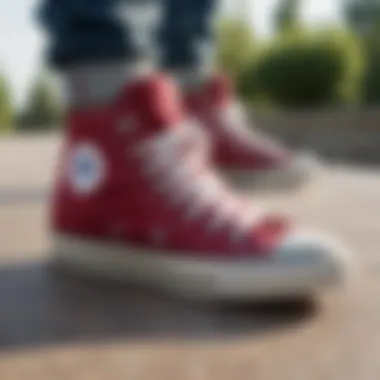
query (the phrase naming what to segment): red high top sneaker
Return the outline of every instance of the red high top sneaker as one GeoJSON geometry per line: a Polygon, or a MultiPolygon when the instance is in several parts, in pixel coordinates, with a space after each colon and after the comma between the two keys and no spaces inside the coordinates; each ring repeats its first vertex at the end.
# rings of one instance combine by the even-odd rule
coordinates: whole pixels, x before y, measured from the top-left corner
{"type": "Polygon", "coordinates": [[[207,141],[199,131],[187,125],[177,101],[176,89],[164,76],[154,75],[126,86],[117,100],[112,105],[90,109],[72,110],[68,118],[66,141],[55,193],[53,219],[56,242],[55,255],[56,263],[68,268],[87,271],[94,274],[136,281],[177,294],[210,299],[238,299],[262,297],[304,296],[341,282],[346,273],[345,259],[335,248],[326,242],[302,235],[293,229],[283,220],[262,215],[243,199],[236,196],[217,176],[209,165],[207,141]]]}
{"type": "Polygon", "coordinates": [[[264,137],[250,127],[248,119],[240,105],[234,100],[232,85],[226,76],[216,75],[200,89],[189,94],[186,99],[190,113],[197,118],[207,131],[214,144],[214,159],[222,171],[236,184],[244,188],[251,187],[266,189],[276,189],[293,188],[305,182],[317,166],[316,161],[310,157],[302,155],[295,155],[270,139],[264,137]]]}

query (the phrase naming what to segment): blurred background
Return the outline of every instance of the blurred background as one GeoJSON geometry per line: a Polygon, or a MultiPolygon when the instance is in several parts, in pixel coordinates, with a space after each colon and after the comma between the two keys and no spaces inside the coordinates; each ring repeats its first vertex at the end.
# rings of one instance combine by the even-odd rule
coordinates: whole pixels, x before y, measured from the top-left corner
{"type": "MultiPolygon", "coordinates": [[[[371,107],[380,103],[380,74],[377,68],[380,61],[380,41],[377,37],[380,32],[380,0],[223,0],[218,25],[218,45],[217,60],[219,65],[232,75],[244,100],[257,110],[275,110],[289,108],[371,107]]],[[[59,126],[62,113],[57,85],[43,64],[44,37],[34,21],[33,16],[38,0],[0,0],[0,130],[2,134],[16,131],[45,130],[53,129],[59,126]]]]}
{"type": "Polygon", "coordinates": [[[298,193],[268,199],[269,204],[304,225],[311,225],[342,237],[357,255],[364,273],[349,301],[340,308],[336,307],[344,297],[334,300],[333,307],[319,314],[308,307],[231,310],[217,310],[187,305],[133,288],[58,276],[48,269],[49,237],[47,225],[48,205],[47,198],[58,151],[63,114],[63,103],[57,77],[44,66],[45,37],[33,18],[38,0],[0,0],[0,380],[37,379],[229,379],[284,379],[372,380],[380,378],[379,277],[380,176],[378,168],[367,168],[380,163],[380,0],[223,0],[218,23],[217,64],[231,75],[257,126],[294,147],[314,150],[329,159],[339,161],[338,165],[332,165],[309,187],[298,193]]]}
{"type": "MultiPolygon", "coordinates": [[[[294,148],[311,149],[328,158],[368,164],[380,163],[378,124],[380,113],[377,106],[380,101],[380,73],[378,67],[380,60],[380,0],[222,0],[217,24],[218,38],[216,59],[218,65],[232,76],[242,99],[252,111],[257,125],[294,148]]],[[[46,39],[33,18],[38,4],[38,0],[0,0],[0,137],[17,132],[36,132],[41,133],[58,129],[61,123],[63,112],[61,93],[55,76],[44,64],[44,51],[46,39]]]]}

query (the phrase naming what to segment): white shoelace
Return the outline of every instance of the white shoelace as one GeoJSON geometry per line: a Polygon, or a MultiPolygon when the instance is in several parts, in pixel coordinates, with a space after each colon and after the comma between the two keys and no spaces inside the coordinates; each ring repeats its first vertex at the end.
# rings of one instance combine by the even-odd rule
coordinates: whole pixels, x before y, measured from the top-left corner
{"type": "Polygon", "coordinates": [[[231,130],[231,128],[237,132],[247,134],[247,128],[249,124],[249,118],[247,113],[243,105],[239,102],[235,101],[223,109],[219,114],[220,120],[222,121],[222,125],[226,127],[231,130]]]}
{"type": "Polygon", "coordinates": [[[257,224],[262,220],[262,213],[248,203],[247,204],[233,193],[218,175],[208,165],[207,146],[198,146],[203,138],[192,125],[178,127],[175,131],[167,132],[163,135],[145,142],[143,148],[139,150],[145,174],[159,192],[164,195],[170,205],[183,211],[185,220],[194,221],[208,213],[211,215],[207,223],[207,231],[217,231],[221,229],[228,229],[231,240],[235,241],[242,238],[257,224]],[[183,146],[190,147],[189,149],[184,150],[183,146]]]}

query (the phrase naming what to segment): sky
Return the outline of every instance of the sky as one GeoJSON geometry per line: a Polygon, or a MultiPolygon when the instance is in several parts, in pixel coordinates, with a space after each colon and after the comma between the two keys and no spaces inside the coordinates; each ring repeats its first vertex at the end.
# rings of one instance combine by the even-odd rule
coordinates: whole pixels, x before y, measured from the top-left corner
{"type": "MultiPolygon", "coordinates": [[[[43,52],[46,45],[46,37],[35,22],[33,14],[40,0],[0,0],[0,70],[6,72],[9,77],[17,103],[21,104],[31,80],[40,68],[43,62],[43,52]]],[[[271,16],[279,0],[222,0],[222,13],[242,15],[250,22],[256,33],[264,38],[271,34],[271,16]]],[[[314,26],[319,26],[339,22],[341,13],[340,8],[342,0],[303,0],[301,13],[304,20],[314,26]]]]}

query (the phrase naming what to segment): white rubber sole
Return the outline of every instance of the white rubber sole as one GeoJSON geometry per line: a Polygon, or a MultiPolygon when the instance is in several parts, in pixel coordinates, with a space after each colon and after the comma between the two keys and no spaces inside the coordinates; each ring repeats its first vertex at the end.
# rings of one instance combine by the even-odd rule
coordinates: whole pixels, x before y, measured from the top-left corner
{"type": "Polygon", "coordinates": [[[142,249],[137,247],[112,245],[60,235],[55,237],[55,247],[53,259],[55,264],[69,270],[117,280],[122,280],[152,287],[175,295],[202,300],[229,301],[284,299],[313,296],[323,291],[342,284],[347,274],[346,266],[342,258],[337,259],[336,264],[331,265],[331,260],[323,260],[317,265],[313,263],[290,261],[284,256],[285,260],[265,260],[248,262],[244,260],[236,262],[187,259],[180,256],[167,255],[163,252],[142,249]]]}

